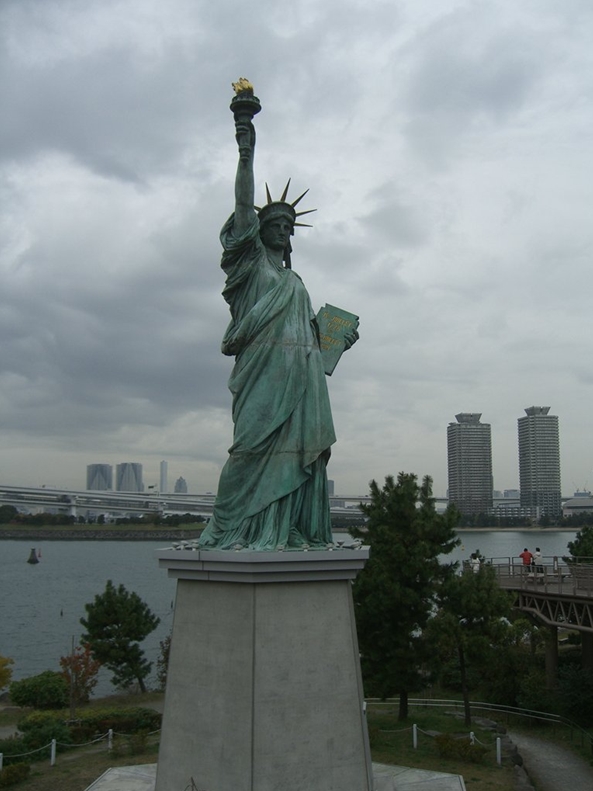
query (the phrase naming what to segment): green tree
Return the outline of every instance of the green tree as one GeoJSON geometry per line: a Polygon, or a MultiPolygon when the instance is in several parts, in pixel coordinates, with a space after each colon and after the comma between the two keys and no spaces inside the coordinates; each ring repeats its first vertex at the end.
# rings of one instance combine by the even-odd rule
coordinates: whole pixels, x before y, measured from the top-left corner
{"type": "Polygon", "coordinates": [[[574,664],[570,664],[559,670],[558,695],[563,714],[586,728],[590,727],[593,723],[593,673],[589,670],[574,664]]]}
{"type": "Polygon", "coordinates": [[[38,709],[64,708],[68,702],[68,688],[65,680],[60,673],[52,671],[46,671],[38,675],[13,682],[10,686],[10,697],[12,702],[18,706],[25,707],[32,707],[38,709]]]}
{"type": "Polygon", "coordinates": [[[111,580],[108,579],[104,593],[95,596],[94,602],[84,605],[88,617],[79,619],[86,631],[82,636],[81,641],[88,644],[94,657],[113,672],[112,681],[114,685],[125,688],[137,682],[142,693],[146,691],[144,680],[150,672],[152,664],[146,660],[139,643],[156,628],[160,621],[136,593],[130,593],[121,583],[116,589],[111,580]]]}
{"type": "Polygon", "coordinates": [[[0,524],[6,524],[10,522],[14,519],[18,512],[16,508],[11,505],[5,504],[0,507],[0,524]]]}
{"type": "Polygon", "coordinates": [[[426,676],[421,673],[424,656],[422,633],[433,608],[437,589],[447,577],[454,573],[454,564],[440,564],[439,556],[450,552],[458,543],[454,528],[458,515],[454,509],[448,509],[444,515],[437,514],[432,493],[432,479],[427,476],[419,486],[416,475],[401,472],[396,480],[388,475],[382,490],[374,480],[370,485],[370,503],[361,507],[368,520],[365,529],[352,529],[351,533],[370,545],[370,558],[355,582],[353,592],[362,668],[366,692],[384,698],[398,693],[400,700],[399,719],[408,718],[408,692],[420,691],[426,684],[426,676]]]}
{"type": "Polygon", "coordinates": [[[571,554],[572,558],[591,558],[593,561],[593,526],[589,525],[582,528],[577,534],[574,541],[568,542],[568,549],[571,554]]]}
{"type": "Polygon", "coordinates": [[[518,706],[523,684],[530,671],[540,665],[536,655],[537,649],[543,646],[545,642],[544,630],[524,616],[514,613],[507,630],[501,636],[501,640],[492,646],[492,660],[481,666],[478,671],[481,694],[489,702],[503,705],[518,706]]]}
{"type": "Polygon", "coordinates": [[[93,657],[89,644],[84,644],[75,647],[70,655],[60,657],[60,668],[70,690],[71,704],[87,703],[93,690],[98,682],[97,675],[102,664],[93,657]]]}
{"type": "Polygon", "coordinates": [[[14,659],[0,656],[0,691],[7,687],[10,682],[12,675],[12,670],[11,665],[15,664],[14,663],[14,659]]]}
{"type": "Polygon", "coordinates": [[[458,576],[453,576],[446,580],[439,593],[439,610],[429,623],[427,631],[434,646],[433,655],[439,657],[439,662],[447,654],[454,657],[459,675],[464,708],[466,726],[471,725],[471,714],[469,702],[469,670],[471,666],[477,667],[495,661],[494,646],[502,644],[507,637],[510,628],[511,596],[499,587],[494,570],[491,566],[482,564],[477,572],[470,569],[458,576]]]}

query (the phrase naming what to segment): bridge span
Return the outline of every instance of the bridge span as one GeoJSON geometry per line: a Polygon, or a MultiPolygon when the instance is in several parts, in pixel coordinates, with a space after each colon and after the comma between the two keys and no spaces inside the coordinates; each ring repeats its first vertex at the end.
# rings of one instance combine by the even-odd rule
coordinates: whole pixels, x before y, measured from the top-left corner
{"type": "Polygon", "coordinates": [[[548,687],[556,683],[558,660],[558,628],[579,631],[581,638],[583,667],[593,671],[593,558],[579,558],[568,564],[558,557],[543,557],[538,566],[525,566],[511,558],[492,558],[488,562],[495,570],[500,586],[514,594],[514,607],[547,627],[549,631],[546,647],[546,671],[548,687]]]}

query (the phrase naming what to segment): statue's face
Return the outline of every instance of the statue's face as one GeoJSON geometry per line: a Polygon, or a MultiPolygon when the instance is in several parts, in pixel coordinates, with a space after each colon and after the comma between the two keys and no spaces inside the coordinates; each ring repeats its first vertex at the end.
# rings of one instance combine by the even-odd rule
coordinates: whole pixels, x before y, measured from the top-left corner
{"type": "Polygon", "coordinates": [[[265,247],[275,250],[283,250],[288,246],[290,238],[293,232],[293,225],[288,218],[278,217],[267,221],[260,230],[260,236],[265,247]]]}

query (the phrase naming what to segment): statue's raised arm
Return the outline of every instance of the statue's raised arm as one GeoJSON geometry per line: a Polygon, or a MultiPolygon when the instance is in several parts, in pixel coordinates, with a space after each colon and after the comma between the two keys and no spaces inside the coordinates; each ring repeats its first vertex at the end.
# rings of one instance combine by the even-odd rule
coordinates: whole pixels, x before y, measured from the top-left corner
{"type": "Polygon", "coordinates": [[[236,236],[243,234],[251,224],[255,215],[254,206],[254,157],[256,136],[252,118],[261,110],[261,104],[253,92],[253,86],[244,78],[240,78],[233,86],[236,94],[231,103],[230,108],[234,114],[235,124],[235,134],[239,150],[239,159],[235,183],[235,207],[234,230],[236,236]]]}

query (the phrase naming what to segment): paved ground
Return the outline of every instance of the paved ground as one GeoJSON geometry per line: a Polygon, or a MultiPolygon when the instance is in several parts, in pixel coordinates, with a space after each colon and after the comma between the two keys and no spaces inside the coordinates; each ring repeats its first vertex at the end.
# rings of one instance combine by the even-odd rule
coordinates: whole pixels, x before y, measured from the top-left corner
{"type": "Polygon", "coordinates": [[[593,791],[593,767],[586,761],[567,749],[547,741],[518,733],[509,733],[510,737],[517,747],[519,753],[523,758],[525,769],[539,791],[593,791]]]}
{"type": "MultiPolygon", "coordinates": [[[[377,764],[373,764],[376,791],[445,791],[465,791],[465,786],[461,777],[455,775],[377,764]]],[[[156,776],[156,764],[127,767],[122,767],[109,770],[90,786],[85,791],[154,791],[156,776]]]]}

